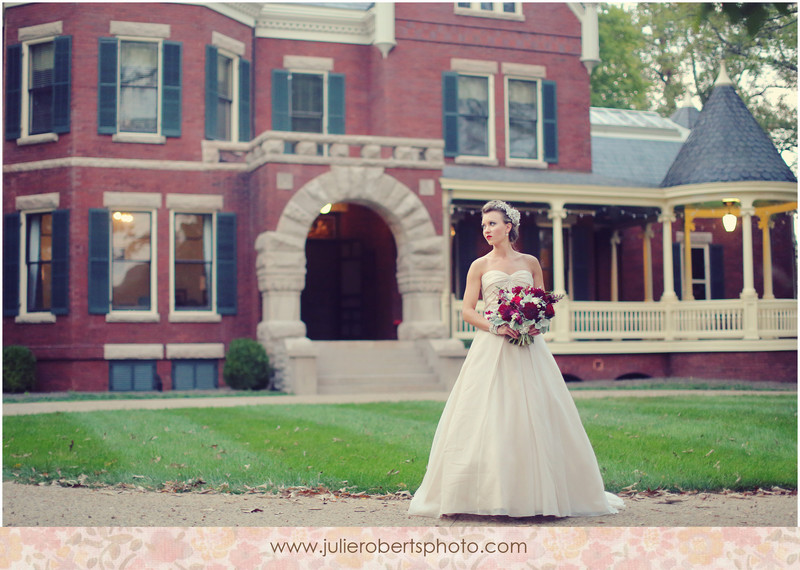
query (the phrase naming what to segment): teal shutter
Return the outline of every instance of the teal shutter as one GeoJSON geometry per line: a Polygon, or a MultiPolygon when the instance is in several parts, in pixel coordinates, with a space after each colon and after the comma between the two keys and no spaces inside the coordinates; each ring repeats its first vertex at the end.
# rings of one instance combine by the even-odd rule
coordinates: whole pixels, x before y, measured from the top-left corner
{"type": "Polygon", "coordinates": [[[328,134],[345,134],[345,118],[346,114],[345,101],[345,78],[344,74],[340,74],[330,73],[328,77],[328,134]]]}
{"type": "Polygon", "coordinates": [[[54,69],[52,111],[52,132],[59,134],[68,133],[70,129],[71,51],[71,36],[59,36],[54,39],[54,69]]]}
{"type": "Polygon", "coordinates": [[[289,113],[289,72],[284,70],[272,70],[272,85],[271,89],[272,107],[272,129],[280,131],[291,131],[291,123],[289,113]]]}
{"type": "Polygon", "coordinates": [[[710,268],[710,287],[711,299],[725,299],[725,279],[723,258],[724,252],[724,247],[719,244],[709,244],[710,268]]]}
{"type": "Polygon", "coordinates": [[[105,209],[89,209],[88,292],[89,314],[107,314],[109,310],[110,296],[109,292],[110,280],[109,276],[110,266],[110,233],[109,212],[105,209]]]}
{"type": "Polygon", "coordinates": [[[217,312],[222,315],[231,315],[237,313],[237,266],[236,213],[217,213],[217,312]]]}
{"type": "Polygon", "coordinates": [[[6,54],[6,70],[5,83],[6,87],[5,94],[5,138],[8,140],[17,140],[21,135],[22,75],[22,44],[15,44],[7,47],[6,54]]]}
{"type": "Polygon", "coordinates": [[[557,103],[556,82],[544,80],[542,84],[543,122],[543,137],[544,161],[550,163],[558,163],[558,142],[557,119],[557,103]]]}
{"type": "Polygon", "coordinates": [[[457,156],[459,151],[458,138],[458,74],[453,72],[443,72],[442,77],[443,109],[443,136],[445,145],[444,154],[447,157],[453,157],[457,156]]]}
{"type": "Polygon", "coordinates": [[[69,310],[69,210],[55,210],[52,214],[53,234],[52,257],[52,294],[51,313],[59,315],[67,315],[69,310]]]}
{"type": "Polygon", "coordinates": [[[113,134],[117,132],[117,58],[118,44],[116,38],[99,38],[98,89],[98,134],[113,134]]]}
{"type": "Polygon", "coordinates": [[[250,61],[239,59],[239,141],[246,142],[251,139],[251,68],[250,61]]]}
{"type": "Polygon", "coordinates": [[[166,137],[181,137],[182,112],[181,102],[182,92],[182,43],[176,42],[164,41],[163,46],[162,97],[162,134],[166,137]]]}
{"type": "Polygon", "coordinates": [[[3,316],[16,316],[19,312],[20,232],[20,213],[12,213],[4,215],[3,237],[3,316]]]}
{"type": "Polygon", "coordinates": [[[206,45],[205,75],[205,138],[209,140],[214,140],[218,138],[217,133],[217,110],[218,88],[217,67],[218,49],[211,45],[206,45]]]}

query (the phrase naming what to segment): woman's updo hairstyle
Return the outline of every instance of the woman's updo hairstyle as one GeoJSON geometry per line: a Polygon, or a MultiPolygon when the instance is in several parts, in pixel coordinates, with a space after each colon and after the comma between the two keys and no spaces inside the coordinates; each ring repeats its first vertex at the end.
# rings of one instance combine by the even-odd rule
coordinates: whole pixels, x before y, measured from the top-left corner
{"type": "Polygon", "coordinates": [[[492,211],[496,211],[503,214],[504,223],[511,223],[512,227],[509,233],[509,239],[510,243],[514,243],[519,238],[520,212],[502,200],[491,200],[482,207],[482,215],[492,211]]]}

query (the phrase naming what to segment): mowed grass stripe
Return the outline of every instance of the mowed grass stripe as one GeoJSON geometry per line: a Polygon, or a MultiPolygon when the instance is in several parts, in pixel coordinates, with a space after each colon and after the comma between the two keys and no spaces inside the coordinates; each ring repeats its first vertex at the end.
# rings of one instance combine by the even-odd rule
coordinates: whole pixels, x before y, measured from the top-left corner
{"type": "MultiPolygon", "coordinates": [[[[421,481],[443,401],[362,404],[257,406],[47,414],[36,416],[11,416],[4,418],[4,478],[32,482],[85,477],[85,483],[132,483],[151,488],[179,488],[182,481],[188,489],[200,479],[208,487],[239,492],[254,487],[320,486],[376,493],[415,490],[421,481]]],[[[608,398],[576,401],[610,491],[619,491],[635,483],[637,489],[654,488],[713,490],[780,486],[796,489],[797,402],[794,396],[719,396],[651,398],[608,398]]]]}

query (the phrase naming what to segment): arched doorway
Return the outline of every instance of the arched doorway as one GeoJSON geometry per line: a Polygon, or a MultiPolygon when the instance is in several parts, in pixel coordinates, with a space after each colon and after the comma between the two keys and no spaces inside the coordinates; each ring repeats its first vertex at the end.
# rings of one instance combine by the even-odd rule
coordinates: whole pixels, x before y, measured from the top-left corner
{"type": "Polygon", "coordinates": [[[301,319],[306,324],[307,337],[312,340],[397,340],[397,327],[402,315],[402,300],[397,286],[396,271],[397,250],[392,231],[380,215],[370,208],[353,202],[341,202],[328,207],[313,222],[307,236],[305,248],[306,260],[306,274],[305,287],[301,294],[301,319]]]}

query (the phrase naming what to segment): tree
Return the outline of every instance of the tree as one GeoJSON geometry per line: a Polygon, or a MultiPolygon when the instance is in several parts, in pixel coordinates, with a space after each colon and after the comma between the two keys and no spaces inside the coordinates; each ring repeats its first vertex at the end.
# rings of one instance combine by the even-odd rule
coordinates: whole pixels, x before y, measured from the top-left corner
{"type": "Polygon", "coordinates": [[[641,3],[634,6],[630,11],[634,24],[646,35],[645,49],[640,53],[644,71],[655,87],[649,92],[650,107],[666,116],[670,115],[686,94],[698,96],[703,105],[711,94],[723,60],[740,96],[781,152],[789,151],[795,167],[797,147],[797,4],[790,4],[779,7],[773,4],[763,4],[758,14],[742,11],[738,15],[716,3],[708,7],[702,4],[678,3],[641,3]]]}
{"type": "Polygon", "coordinates": [[[630,14],[618,6],[601,4],[598,14],[599,22],[599,45],[601,62],[594,70],[591,77],[591,105],[598,107],[646,110],[649,105],[647,95],[648,91],[652,86],[652,82],[645,77],[642,60],[639,55],[645,48],[645,38],[641,31],[634,25],[630,14]]]}

